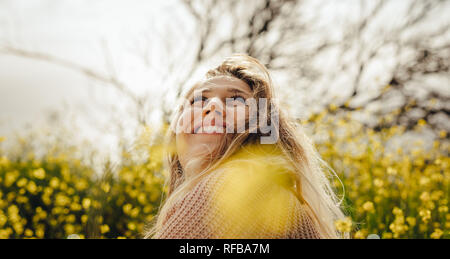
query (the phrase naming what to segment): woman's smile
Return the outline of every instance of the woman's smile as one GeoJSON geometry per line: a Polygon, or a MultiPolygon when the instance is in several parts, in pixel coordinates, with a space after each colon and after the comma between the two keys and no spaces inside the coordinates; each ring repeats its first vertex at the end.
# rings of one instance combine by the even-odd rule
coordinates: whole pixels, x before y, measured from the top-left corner
{"type": "Polygon", "coordinates": [[[197,123],[194,127],[194,134],[222,134],[226,132],[227,125],[226,122],[223,122],[221,126],[220,123],[216,124],[216,120],[214,119],[209,122],[203,122],[197,123]]]}

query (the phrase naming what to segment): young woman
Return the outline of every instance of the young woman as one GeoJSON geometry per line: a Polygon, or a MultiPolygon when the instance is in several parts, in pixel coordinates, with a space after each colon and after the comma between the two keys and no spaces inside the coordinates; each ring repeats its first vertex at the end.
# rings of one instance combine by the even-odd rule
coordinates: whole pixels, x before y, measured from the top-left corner
{"type": "Polygon", "coordinates": [[[333,192],[322,166],[327,166],[314,149],[310,141],[301,130],[300,126],[290,122],[278,108],[274,100],[272,80],[265,66],[256,59],[244,54],[235,54],[225,60],[217,67],[207,72],[205,80],[194,85],[185,95],[184,101],[175,112],[169,133],[167,143],[173,143],[173,148],[169,148],[167,165],[169,170],[168,195],[161,207],[153,225],[145,234],[145,238],[337,238],[342,236],[336,230],[334,222],[344,217],[340,207],[340,203],[333,192]]]}

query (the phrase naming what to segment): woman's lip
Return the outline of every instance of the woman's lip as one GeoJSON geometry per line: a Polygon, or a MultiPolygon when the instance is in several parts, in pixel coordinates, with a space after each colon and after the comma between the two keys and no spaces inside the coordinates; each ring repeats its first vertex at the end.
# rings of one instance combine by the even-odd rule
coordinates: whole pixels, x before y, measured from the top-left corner
{"type": "MultiPolygon", "coordinates": [[[[227,127],[226,123],[223,123],[222,128],[222,133],[212,132],[214,133],[209,133],[205,132],[197,133],[198,131],[202,126],[200,123],[200,125],[195,127],[193,131],[193,134],[220,134],[225,133],[227,127]]],[[[211,126],[216,127],[220,127],[217,125],[203,125],[203,127],[207,127],[211,126]]]]}
{"type": "Polygon", "coordinates": [[[195,135],[222,135],[225,133],[214,133],[216,132],[211,133],[207,133],[203,132],[204,133],[195,133],[195,135]]]}

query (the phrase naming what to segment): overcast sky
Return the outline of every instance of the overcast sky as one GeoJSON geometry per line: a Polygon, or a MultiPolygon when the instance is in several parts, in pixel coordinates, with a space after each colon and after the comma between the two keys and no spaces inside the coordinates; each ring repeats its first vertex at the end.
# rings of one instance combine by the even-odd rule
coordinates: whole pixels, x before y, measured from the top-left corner
{"type": "MultiPolygon", "coordinates": [[[[118,1],[108,0],[86,1],[18,0],[8,1],[2,0],[0,4],[0,39],[7,40],[9,44],[25,49],[49,54],[66,59],[100,72],[105,72],[105,52],[101,45],[106,43],[115,64],[115,69],[127,82],[137,94],[141,91],[152,91],[155,97],[159,97],[163,88],[151,88],[143,83],[158,79],[147,69],[134,60],[131,50],[143,34],[161,33],[162,30],[178,29],[172,20],[177,15],[177,21],[182,20],[185,12],[171,1],[118,1]]],[[[92,112],[100,113],[98,107],[94,112],[91,106],[93,101],[106,104],[117,102],[115,92],[103,86],[92,85],[84,75],[72,70],[46,62],[6,55],[0,55],[0,135],[7,135],[21,127],[26,123],[39,124],[50,109],[62,110],[66,114],[75,113],[82,116],[84,112],[92,118],[92,112]]],[[[189,32],[189,19],[183,23],[183,30],[189,32]]]]}

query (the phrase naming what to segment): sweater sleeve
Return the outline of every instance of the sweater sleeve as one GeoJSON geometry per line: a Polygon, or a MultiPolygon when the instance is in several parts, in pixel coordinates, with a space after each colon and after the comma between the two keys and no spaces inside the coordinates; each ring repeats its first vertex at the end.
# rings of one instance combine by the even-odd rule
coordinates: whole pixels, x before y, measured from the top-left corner
{"type": "Polygon", "coordinates": [[[261,163],[263,161],[253,160],[236,160],[232,163],[229,163],[206,176],[170,210],[162,229],[157,233],[156,238],[174,238],[178,239],[185,238],[195,239],[224,238],[308,238],[320,238],[319,234],[313,222],[306,211],[306,207],[300,203],[292,188],[292,182],[285,169],[273,164],[261,163]]]}

